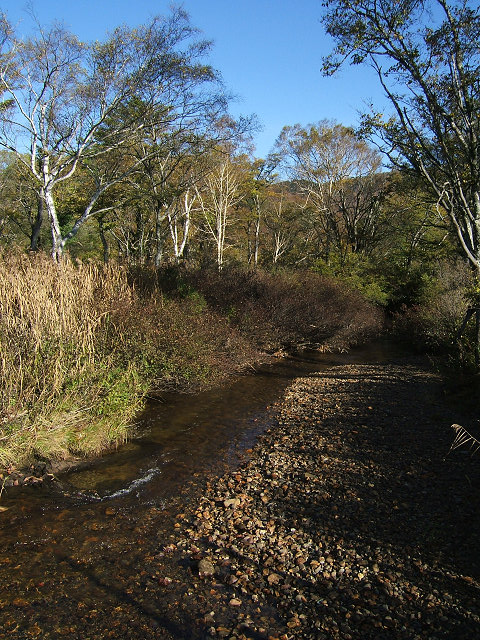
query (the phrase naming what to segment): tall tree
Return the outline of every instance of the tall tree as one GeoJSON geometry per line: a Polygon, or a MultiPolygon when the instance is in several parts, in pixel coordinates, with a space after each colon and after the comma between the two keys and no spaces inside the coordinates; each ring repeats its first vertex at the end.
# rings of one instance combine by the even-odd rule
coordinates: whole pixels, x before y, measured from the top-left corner
{"type": "MultiPolygon", "coordinates": [[[[186,92],[182,106],[186,116],[172,122],[159,122],[157,114],[153,112],[153,119],[145,115],[141,136],[123,152],[124,163],[132,165],[129,181],[134,187],[129,205],[139,212],[147,207],[153,217],[154,235],[151,245],[154,264],[158,266],[169,257],[167,251],[170,238],[175,241],[172,225],[175,211],[178,215],[180,201],[186,202],[183,197],[209,169],[205,161],[211,151],[220,145],[226,146],[238,144],[256,125],[253,117],[242,117],[235,120],[225,115],[226,97],[220,92],[190,93],[186,92]]],[[[143,102],[137,99],[122,107],[115,118],[111,117],[101,133],[101,141],[109,132],[125,122],[131,121],[139,111],[144,111],[143,102]]],[[[114,167],[123,155],[114,150],[114,167]]],[[[143,215],[135,218],[144,228],[147,221],[143,215]]],[[[181,242],[174,245],[174,252],[180,249],[181,242]]],[[[139,226],[138,232],[146,239],[139,226]]],[[[175,252],[175,261],[180,257],[175,252]]],[[[189,221],[189,214],[183,221],[189,221]]],[[[113,157],[111,152],[106,157],[113,157]]]]}
{"type": "Polygon", "coordinates": [[[2,214],[0,220],[0,237],[4,243],[15,239],[14,243],[24,245],[27,238],[30,250],[35,251],[39,248],[43,219],[43,206],[36,193],[35,186],[31,177],[14,153],[6,151],[0,151],[0,194],[2,201],[2,214]]]}
{"type": "Polygon", "coordinates": [[[266,205],[272,193],[271,190],[273,184],[277,177],[275,173],[275,161],[271,158],[265,159],[255,159],[251,164],[248,178],[245,184],[245,196],[243,202],[246,213],[244,217],[244,223],[246,235],[247,253],[247,259],[248,265],[252,265],[256,268],[259,261],[261,227],[266,205]]]}
{"type": "Polygon", "coordinates": [[[220,111],[226,105],[215,73],[203,60],[210,44],[199,39],[184,10],[176,9],[168,16],[155,18],[148,24],[133,28],[119,27],[103,42],[85,44],[59,25],[47,30],[39,29],[35,37],[23,40],[15,36],[3,17],[3,46],[0,61],[0,90],[3,94],[2,125],[0,132],[0,146],[15,152],[31,173],[51,225],[53,258],[60,259],[66,243],[90,217],[105,212],[98,205],[106,191],[135,170],[145,159],[131,155],[129,165],[102,160],[107,154],[136,146],[143,138],[146,125],[163,135],[168,131],[183,130],[212,104],[220,111]],[[66,231],[62,229],[57,210],[56,193],[60,184],[70,180],[82,164],[91,172],[91,189],[85,207],[66,231]],[[125,105],[135,104],[125,117],[125,105]]]}
{"type": "Polygon", "coordinates": [[[394,166],[420,176],[436,200],[439,213],[448,217],[464,254],[480,276],[480,47],[480,11],[477,0],[325,0],[324,25],[336,43],[333,53],[323,61],[326,74],[334,73],[346,60],[354,65],[367,63],[375,70],[393,111],[387,117],[373,109],[363,117],[362,129],[388,156],[394,166]]]}
{"type": "Polygon", "coordinates": [[[220,149],[212,154],[210,171],[200,185],[196,185],[195,190],[199,208],[202,214],[202,227],[204,234],[214,242],[217,267],[220,272],[224,265],[225,250],[229,246],[228,239],[228,230],[234,221],[234,207],[240,203],[244,196],[244,192],[241,187],[247,178],[248,170],[245,158],[232,155],[226,149],[220,149]]]}
{"type": "Polygon", "coordinates": [[[278,265],[284,256],[296,245],[298,252],[302,257],[307,256],[301,242],[305,243],[307,236],[302,228],[302,220],[304,209],[296,200],[294,194],[289,193],[285,186],[279,185],[269,195],[264,208],[264,222],[266,230],[265,237],[266,251],[269,255],[274,266],[278,265]]]}
{"type": "Polygon", "coordinates": [[[355,252],[364,251],[375,242],[378,203],[384,180],[379,172],[381,163],[380,154],[360,139],[348,127],[325,120],[313,125],[284,127],[276,143],[276,149],[292,179],[296,181],[299,190],[304,193],[310,206],[316,212],[316,224],[319,243],[323,248],[322,257],[328,261],[332,250],[342,258],[349,251],[355,252]]]}

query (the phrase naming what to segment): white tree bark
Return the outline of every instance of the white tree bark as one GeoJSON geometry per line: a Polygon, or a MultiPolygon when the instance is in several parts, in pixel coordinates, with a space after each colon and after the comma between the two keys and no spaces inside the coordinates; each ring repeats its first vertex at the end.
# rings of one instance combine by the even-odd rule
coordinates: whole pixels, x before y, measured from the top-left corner
{"type": "Polygon", "coordinates": [[[233,222],[232,215],[232,209],[242,198],[240,191],[241,175],[239,170],[228,157],[224,157],[212,170],[206,178],[202,188],[196,186],[195,190],[200,209],[203,215],[204,227],[208,235],[213,238],[216,250],[216,262],[219,270],[223,269],[227,238],[227,228],[233,222]]]}
{"type": "MultiPolygon", "coordinates": [[[[105,43],[82,44],[72,34],[57,26],[48,31],[39,28],[35,38],[22,41],[10,29],[2,28],[0,67],[0,89],[6,107],[1,114],[0,146],[15,153],[36,181],[38,195],[44,203],[51,227],[53,257],[60,259],[66,244],[89,218],[105,210],[96,208],[101,196],[111,187],[131,174],[145,161],[145,157],[135,158],[132,153],[124,163],[116,161],[121,151],[141,143],[146,124],[164,136],[177,129],[195,131],[202,128],[214,112],[217,116],[226,102],[221,91],[214,90],[217,75],[202,61],[208,45],[196,39],[196,32],[181,9],[177,9],[167,18],[154,18],[150,24],[131,29],[125,27],[117,29],[105,43]],[[55,205],[56,187],[76,175],[80,163],[90,171],[95,184],[83,212],[75,218],[69,232],[62,236],[55,205]]],[[[154,144],[149,151],[153,156],[157,152],[154,144]]]]}

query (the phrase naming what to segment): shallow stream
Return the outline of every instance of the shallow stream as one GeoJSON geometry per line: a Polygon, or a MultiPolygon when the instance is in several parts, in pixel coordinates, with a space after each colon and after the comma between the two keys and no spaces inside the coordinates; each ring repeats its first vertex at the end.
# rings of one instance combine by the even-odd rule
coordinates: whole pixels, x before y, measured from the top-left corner
{"type": "Polygon", "coordinates": [[[263,367],[254,374],[237,377],[225,387],[193,395],[167,394],[158,402],[152,403],[140,418],[130,441],[119,449],[86,466],[59,476],[59,482],[37,487],[13,488],[2,494],[0,520],[1,547],[0,569],[0,629],[20,639],[44,634],[43,615],[51,627],[53,615],[56,632],[47,637],[76,636],[68,625],[72,615],[115,605],[126,598],[128,577],[148,555],[169,542],[165,538],[171,530],[173,518],[182,508],[182,502],[192,498],[191,486],[211,472],[221,471],[222,467],[235,465],[274,418],[270,406],[280,399],[285,389],[294,378],[342,364],[384,361],[396,356],[392,346],[380,341],[344,354],[302,353],[263,367]],[[121,599],[115,580],[124,574],[121,599]]]}

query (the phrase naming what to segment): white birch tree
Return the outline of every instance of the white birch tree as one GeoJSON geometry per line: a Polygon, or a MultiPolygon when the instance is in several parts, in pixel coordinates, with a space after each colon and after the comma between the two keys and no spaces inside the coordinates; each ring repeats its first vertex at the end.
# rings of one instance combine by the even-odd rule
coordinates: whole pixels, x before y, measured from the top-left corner
{"type": "MultiPolygon", "coordinates": [[[[203,61],[210,44],[199,40],[184,11],[176,8],[168,17],[155,17],[150,24],[133,28],[119,27],[103,42],[84,44],[60,25],[47,30],[39,29],[35,37],[24,39],[16,37],[3,19],[3,46],[0,61],[0,89],[3,93],[4,104],[0,134],[0,146],[16,153],[34,178],[38,194],[50,222],[52,241],[52,256],[57,260],[61,259],[66,244],[89,218],[105,211],[99,203],[107,190],[133,172],[144,159],[130,155],[130,165],[115,161],[115,155],[142,142],[146,125],[162,133],[186,128],[205,108],[210,91],[217,80],[216,73],[203,61]],[[68,230],[61,229],[57,213],[56,192],[60,184],[71,179],[82,163],[92,174],[92,188],[84,208],[68,230]],[[133,104],[134,108],[125,113],[125,108],[133,104]],[[110,161],[100,160],[109,156],[110,161]]],[[[215,100],[217,107],[222,101],[217,93],[215,100]]]]}
{"type": "Polygon", "coordinates": [[[227,153],[219,152],[214,161],[213,166],[201,185],[196,185],[195,189],[200,210],[202,214],[204,232],[213,239],[216,252],[216,263],[219,271],[223,269],[225,252],[227,245],[227,230],[234,221],[233,211],[235,206],[239,204],[244,196],[240,188],[245,178],[244,169],[238,158],[233,158],[227,153]]]}
{"type": "Polygon", "coordinates": [[[192,214],[195,210],[196,206],[197,196],[194,189],[188,188],[167,212],[170,234],[172,242],[174,259],[178,264],[184,256],[190,236],[192,218],[192,214]]]}

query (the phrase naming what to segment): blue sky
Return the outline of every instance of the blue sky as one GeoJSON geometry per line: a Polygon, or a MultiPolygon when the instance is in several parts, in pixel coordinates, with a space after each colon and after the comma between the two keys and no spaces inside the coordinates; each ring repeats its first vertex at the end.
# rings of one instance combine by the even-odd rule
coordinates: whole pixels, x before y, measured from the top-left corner
{"type": "MultiPolygon", "coordinates": [[[[178,3],[189,13],[193,25],[199,28],[207,39],[214,40],[209,62],[221,72],[227,88],[241,99],[231,107],[232,115],[256,113],[263,129],[256,137],[256,157],[265,157],[283,126],[298,123],[304,125],[326,118],[347,125],[356,125],[359,111],[365,108],[365,103],[382,103],[382,95],[373,73],[366,69],[358,67],[343,70],[337,78],[323,78],[321,72],[322,55],[329,53],[332,43],[324,33],[320,21],[322,9],[320,0],[186,0],[178,3]]],[[[163,0],[33,0],[31,4],[40,23],[45,26],[56,20],[62,21],[82,40],[103,39],[106,33],[120,24],[136,25],[147,21],[155,15],[168,13],[171,2],[163,0]]],[[[27,12],[28,3],[24,0],[0,0],[0,7],[24,35],[32,29],[32,21],[27,12]]]]}

